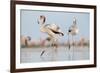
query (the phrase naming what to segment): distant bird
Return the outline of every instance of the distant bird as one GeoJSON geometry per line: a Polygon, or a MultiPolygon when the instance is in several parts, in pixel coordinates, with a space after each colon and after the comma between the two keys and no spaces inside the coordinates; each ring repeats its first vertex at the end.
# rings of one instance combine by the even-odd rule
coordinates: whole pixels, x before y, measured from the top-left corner
{"type": "Polygon", "coordinates": [[[69,46],[69,50],[71,46],[70,44],[69,37],[70,34],[72,37],[73,43],[74,45],[74,41],[73,36],[77,35],[79,32],[79,30],[77,26],[77,21],[75,16],[73,19],[73,24],[69,27],[68,32],[68,36],[69,46]]]}
{"type": "MultiPolygon", "coordinates": [[[[50,36],[46,39],[49,40],[51,43],[50,47],[51,46],[57,46],[56,41],[57,43],[57,39],[58,40],[56,35],[60,35],[64,36],[64,35],[59,26],[55,24],[45,24],[46,18],[44,15],[42,15],[39,17],[38,24],[40,24],[40,28],[41,32],[48,34],[50,36]]],[[[45,50],[43,50],[41,54],[41,56],[44,54],[45,50]]]]}
{"type": "Polygon", "coordinates": [[[26,39],[25,38],[25,43],[26,47],[28,47],[28,43],[31,39],[30,35],[29,37],[28,35],[26,39]]]}

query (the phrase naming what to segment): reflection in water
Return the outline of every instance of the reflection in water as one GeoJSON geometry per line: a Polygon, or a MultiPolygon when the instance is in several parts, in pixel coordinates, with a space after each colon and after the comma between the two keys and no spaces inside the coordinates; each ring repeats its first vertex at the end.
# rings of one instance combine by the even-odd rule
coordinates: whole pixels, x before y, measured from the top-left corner
{"type": "Polygon", "coordinates": [[[42,61],[46,61],[45,58],[46,57],[40,56],[41,60],[42,61]]]}
{"type": "Polygon", "coordinates": [[[70,61],[75,60],[88,60],[89,58],[89,52],[90,54],[89,49],[88,47],[81,47],[83,48],[79,47],[71,47],[69,50],[68,47],[60,47],[56,49],[52,48],[46,48],[45,47],[45,52],[41,57],[40,55],[42,50],[44,50],[44,49],[38,48],[21,48],[20,59],[21,57],[21,63],[37,62],[48,62],[51,61],[49,62],[54,61],[68,61],[72,60],[70,61]]]}
{"type": "Polygon", "coordinates": [[[68,59],[71,60],[72,59],[71,55],[72,56],[70,52],[70,51],[70,49],[68,50],[69,52],[67,52],[68,54],[68,59]]]}
{"type": "MultiPolygon", "coordinates": [[[[51,58],[50,61],[57,61],[57,54],[58,52],[57,48],[51,48],[50,52],[47,54],[44,53],[44,55],[52,55],[49,57],[51,58]],[[51,53],[52,54],[50,54],[50,53],[51,53]]],[[[48,57],[44,56],[40,56],[41,60],[42,61],[46,61],[46,58],[48,57]]],[[[46,52],[47,52],[46,48],[45,51],[46,52]]]]}

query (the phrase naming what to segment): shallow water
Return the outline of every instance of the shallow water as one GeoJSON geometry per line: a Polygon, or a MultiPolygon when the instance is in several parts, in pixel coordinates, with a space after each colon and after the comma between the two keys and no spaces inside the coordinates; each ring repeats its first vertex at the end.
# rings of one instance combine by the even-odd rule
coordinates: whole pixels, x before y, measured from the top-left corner
{"type": "Polygon", "coordinates": [[[68,61],[72,60],[70,61],[79,60],[88,60],[89,58],[89,53],[90,55],[89,48],[87,47],[73,47],[69,49],[65,47],[60,47],[56,49],[52,48],[45,48],[45,52],[41,57],[40,55],[41,53],[44,49],[42,48],[21,48],[20,57],[21,59],[21,63],[25,63],[36,62],[42,62],[57,61],[68,61]]]}

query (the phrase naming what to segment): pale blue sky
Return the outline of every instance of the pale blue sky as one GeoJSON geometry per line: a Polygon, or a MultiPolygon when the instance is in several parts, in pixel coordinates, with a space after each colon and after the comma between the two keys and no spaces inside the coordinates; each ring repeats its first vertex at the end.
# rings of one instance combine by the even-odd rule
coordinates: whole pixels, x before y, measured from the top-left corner
{"type": "Polygon", "coordinates": [[[38,39],[47,37],[47,34],[44,34],[44,33],[40,31],[40,27],[38,23],[37,22],[40,15],[44,15],[46,18],[46,22],[44,23],[49,24],[50,24],[54,23],[58,25],[64,33],[65,35],[60,39],[63,41],[67,39],[68,37],[67,32],[68,28],[72,25],[73,19],[74,15],[75,16],[77,20],[77,24],[79,29],[79,33],[76,37],[76,39],[79,39],[81,35],[82,36],[88,38],[89,38],[90,27],[89,29],[90,22],[89,19],[90,21],[90,14],[88,13],[72,12],[63,12],[57,11],[59,12],[51,11],[43,11],[39,10],[41,11],[31,10],[21,10],[21,35],[28,36],[30,36],[33,40],[35,39],[39,40],[38,39]]]}

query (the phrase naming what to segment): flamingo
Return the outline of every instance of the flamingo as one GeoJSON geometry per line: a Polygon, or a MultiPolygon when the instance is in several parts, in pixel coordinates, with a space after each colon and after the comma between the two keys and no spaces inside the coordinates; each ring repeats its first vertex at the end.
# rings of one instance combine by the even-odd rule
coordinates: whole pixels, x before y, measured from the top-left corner
{"type": "Polygon", "coordinates": [[[31,39],[30,35],[29,37],[28,35],[27,38],[25,40],[25,45],[28,46],[28,41],[32,40],[31,39]]]}
{"type": "MultiPolygon", "coordinates": [[[[55,24],[45,24],[46,18],[44,15],[42,15],[39,17],[38,24],[40,24],[40,31],[47,34],[49,37],[46,39],[49,40],[51,42],[50,46],[56,46],[57,48],[57,43],[56,45],[58,38],[57,40],[57,36],[55,35],[60,35],[64,36],[64,35],[59,26],[55,24]]],[[[41,54],[41,56],[44,54],[45,50],[43,50],[41,54]]]]}
{"type": "MultiPolygon", "coordinates": [[[[74,45],[74,41],[73,37],[79,33],[79,30],[77,26],[76,17],[73,17],[73,24],[69,27],[68,34],[68,42],[69,40],[69,35],[73,36],[72,37],[73,43],[74,45]]],[[[69,45],[69,50],[71,46],[70,47],[70,42],[69,45]]]]}

